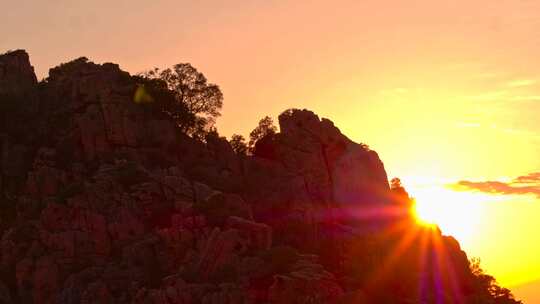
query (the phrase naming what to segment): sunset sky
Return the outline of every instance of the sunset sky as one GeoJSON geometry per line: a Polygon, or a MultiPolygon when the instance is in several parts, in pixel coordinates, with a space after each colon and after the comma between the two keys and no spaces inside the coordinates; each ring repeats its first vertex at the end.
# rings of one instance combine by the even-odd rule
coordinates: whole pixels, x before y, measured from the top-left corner
{"type": "Polygon", "coordinates": [[[221,88],[225,97],[223,116],[217,121],[221,135],[247,134],[265,114],[274,117],[287,108],[307,108],[332,120],[350,139],[366,143],[380,154],[390,177],[400,177],[409,191],[446,233],[455,235],[471,257],[480,257],[484,268],[528,303],[540,302],[540,295],[531,287],[520,289],[517,285],[540,286],[540,173],[540,145],[540,1],[513,0],[395,1],[368,0],[364,1],[113,1],[37,1],[19,0],[2,3],[2,17],[0,23],[0,52],[21,48],[28,50],[39,78],[45,77],[49,68],[80,56],[86,56],[96,62],[116,62],[132,74],[154,67],[166,67],[181,62],[190,62],[221,88]]]}

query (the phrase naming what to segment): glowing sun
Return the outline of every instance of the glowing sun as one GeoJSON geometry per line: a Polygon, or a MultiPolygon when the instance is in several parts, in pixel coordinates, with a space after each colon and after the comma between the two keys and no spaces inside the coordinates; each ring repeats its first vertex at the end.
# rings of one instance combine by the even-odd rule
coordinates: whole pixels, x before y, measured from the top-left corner
{"type": "Polygon", "coordinates": [[[438,226],[445,235],[452,235],[462,242],[468,242],[473,239],[480,223],[483,214],[482,209],[483,203],[486,199],[485,195],[477,193],[463,192],[457,192],[440,186],[416,188],[411,191],[411,195],[415,198],[414,213],[419,223],[429,226],[438,226]]]}

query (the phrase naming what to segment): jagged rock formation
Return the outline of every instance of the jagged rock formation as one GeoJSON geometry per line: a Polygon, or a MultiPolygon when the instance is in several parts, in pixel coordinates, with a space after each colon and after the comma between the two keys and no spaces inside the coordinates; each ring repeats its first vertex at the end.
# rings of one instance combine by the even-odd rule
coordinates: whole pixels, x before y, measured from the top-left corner
{"type": "Polygon", "coordinates": [[[15,127],[21,117],[5,115],[0,134],[1,211],[0,303],[347,303],[351,301],[407,303],[443,299],[449,303],[469,303],[476,291],[466,256],[455,241],[435,233],[438,246],[446,252],[443,265],[434,256],[434,248],[424,252],[426,240],[421,233],[407,239],[409,246],[399,264],[391,260],[395,248],[410,232],[419,230],[406,215],[407,206],[401,205],[390,191],[384,166],[375,152],[348,139],[331,122],[305,110],[288,110],[279,117],[281,132],[258,142],[253,156],[237,156],[224,138],[210,137],[203,143],[182,134],[167,116],[132,100],[138,83],[115,64],[98,65],[81,58],[52,69],[48,78],[38,84],[26,52],[17,51],[0,56],[0,96],[13,114],[25,112],[26,125],[15,127]],[[401,283],[425,283],[422,290],[401,283]],[[439,286],[453,286],[451,290],[432,290],[439,286]],[[421,266],[417,258],[422,255],[428,256],[421,266]]]}
{"type": "Polygon", "coordinates": [[[27,89],[37,84],[37,79],[35,75],[33,67],[29,63],[29,56],[25,51],[21,50],[7,53],[1,56],[0,57],[0,95],[10,92],[27,89]]]}

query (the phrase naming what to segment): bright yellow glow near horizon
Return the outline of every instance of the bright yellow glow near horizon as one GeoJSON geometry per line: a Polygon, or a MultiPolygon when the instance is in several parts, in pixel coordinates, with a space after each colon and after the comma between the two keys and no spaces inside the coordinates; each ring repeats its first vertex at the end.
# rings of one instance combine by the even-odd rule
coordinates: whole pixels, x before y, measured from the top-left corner
{"type": "Polygon", "coordinates": [[[416,192],[415,208],[415,214],[419,222],[425,225],[438,225],[446,234],[454,236],[463,243],[470,242],[475,235],[476,230],[482,217],[482,211],[480,207],[474,200],[474,195],[467,193],[458,193],[443,189],[430,189],[428,190],[416,192]]]}
{"type": "Polygon", "coordinates": [[[419,223],[429,226],[438,226],[444,235],[449,235],[456,238],[469,257],[480,257],[482,267],[490,274],[495,275],[497,280],[506,287],[510,287],[540,279],[540,262],[537,257],[540,256],[540,250],[536,244],[535,238],[538,231],[536,220],[540,207],[534,197],[528,197],[496,195],[474,192],[460,192],[447,188],[443,184],[437,185],[425,185],[408,187],[410,194],[415,198],[414,213],[419,223]]]}
{"type": "Polygon", "coordinates": [[[475,239],[479,224],[485,212],[482,207],[478,202],[488,199],[487,195],[465,192],[457,192],[443,188],[434,187],[421,189],[414,192],[415,200],[414,212],[419,222],[425,225],[438,225],[444,233],[455,237],[463,243],[469,243],[475,239]]]}
{"type": "Polygon", "coordinates": [[[478,230],[485,212],[483,203],[493,198],[489,195],[466,192],[458,192],[447,189],[443,187],[432,187],[430,188],[421,188],[413,192],[415,196],[414,212],[419,222],[425,225],[437,225],[442,230],[444,234],[453,236],[460,241],[461,245],[467,245],[475,241],[478,236],[478,230]]]}

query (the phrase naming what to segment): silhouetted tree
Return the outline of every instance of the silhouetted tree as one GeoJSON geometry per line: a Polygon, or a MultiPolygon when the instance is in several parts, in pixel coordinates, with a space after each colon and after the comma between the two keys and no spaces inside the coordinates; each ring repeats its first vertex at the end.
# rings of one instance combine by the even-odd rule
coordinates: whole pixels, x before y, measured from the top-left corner
{"type": "Polygon", "coordinates": [[[396,177],[391,179],[390,184],[390,189],[393,196],[396,201],[401,204],[411,205],[412,203],[412,199],[410,198],[408,193],[402,184],[400,179],[396,177]]]}
{"type": "Polygon", "coordinates": [[[210,142],[212,140],[217,140],[221,138],[218,131],[216,127],[210,127],[204,134],[200,134],[200,136],[204,136],[206,143],[210,142]]]}
{"type": "Polygon", "coordinates": [[[472,258],[470,261],[470,267],[471,271],[475,278],[476,290],[481,291],[475,295],[478,303],[485,303],[508,304],[522,304],[522,302],[515,299],[510,290],[506,288],[499,286],[494,277],[490,275],[486,274],[480,266],[480,258],[472,258]]]}
{"type": "Polygon", "coordinates": [[[360,146],[365,150],[369,151],[371,150],[369,146],[370,145],[368,145],[364,143],[360,143],[360,146]]]}
{"type": "Polygon", "coordinates": [[[170,115],[184,132],[195,137],[200,137],[204,135],[215,122],[215,119],[220,116],[220,111],[223,104],[223,95],[218,85],[207,82],[206,77],[189,63],[180,63],[172,67],[161,71],[156,68],[143,74],[142,76],[149,79],[158,79],[164,82],[167,88],[173,93],[174,99],[174,103],[168,102],[163,104],[163,111],[170,115]]]}
{"type": "Polygon", "coordinates": [[[390,182],[390,188],[393,193],[397,195],[406,197],[407,199],[409,196],[407,191],[406,191],[399,178],[395,177],[396,178],[392,178],[390,182]]]}
{"type": "Polygon", "coordinates": [[[139,75],[133,77],[138,85],[134,95],[134,102],[145,108],[156,116],[161,116],[165,115],[171,118],[179,127],[183,132],[202,141],[206,138],[204,134],[208,131],[202,126],[197,126],[197,117],[195,113],[190,112],[186,105],[178,102],[174,92],[169,89],[166,82],[158,78],[151,78],[139,75]]]}
{"type": "Polygon", "coordinates": [[[230,143],[232,147],[236,154],[241,155],[246,155],[248,151],[248,147],[243,136],[238,134],[233,134],[231,137],[230,143]]]}
{"type": "Polygon", "coordinates": [[[392,178],[390,184],[390,188],[393,190],[399,189],[403,189],[403,187],[400,179],[396,177],[394,178],[392,178]]]}
{"type": "Polygon", "coordinates": [[[272,118],[268,116],[266,116],[260,120],[257,127],[253,130],[251,131],[250,136],[250,140],[248,145],[250,150],[253,150],[254,147],[256,142],[260,139],[266,136],[271,134],[275,134],[277,132],[277,128],[274,124],[272,118]]]}

